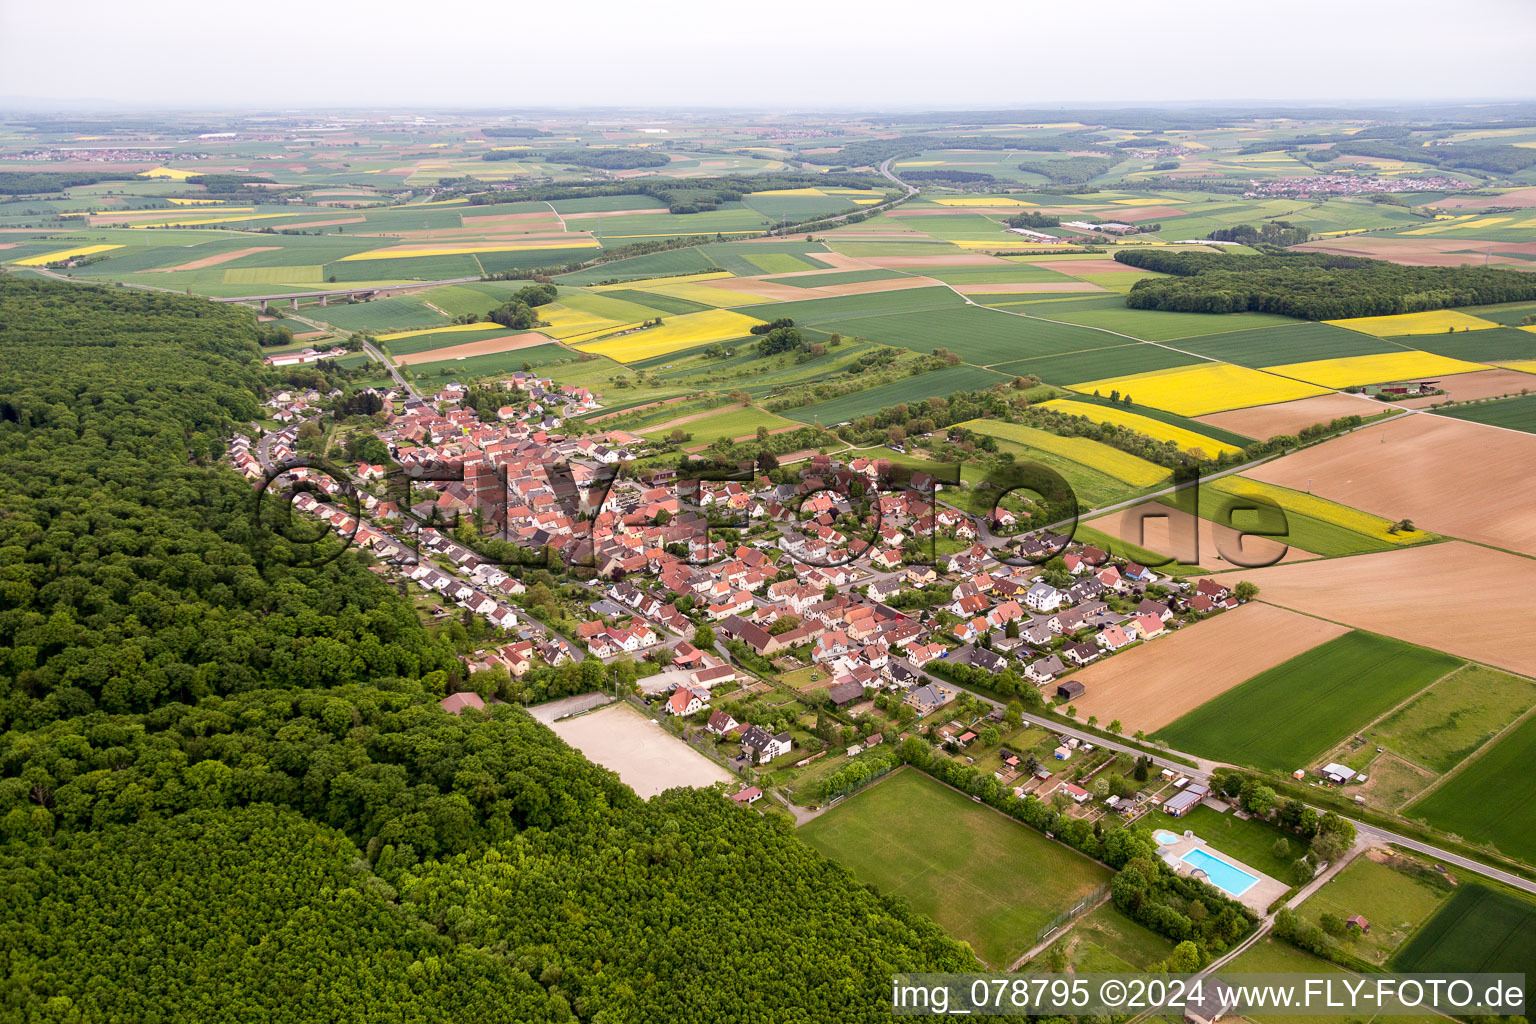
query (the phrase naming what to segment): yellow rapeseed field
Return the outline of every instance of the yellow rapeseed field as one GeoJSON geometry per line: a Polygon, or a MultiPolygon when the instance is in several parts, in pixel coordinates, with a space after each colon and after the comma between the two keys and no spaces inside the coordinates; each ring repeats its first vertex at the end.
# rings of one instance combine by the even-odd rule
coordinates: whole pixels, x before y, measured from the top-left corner
{"type": "MultiPolygon", "coordinates": [[[[1536,360],[1516,360],[1514,361],[1502,361],[1495,364],[1502,367],[1536,375],[1536,360]]],[[[1536,382],[1533,382],[1533,386],[1536,386],[1536,382]]]]}
{"type": "Polygon", "coordinates": [[[204,172],[175,169],[161,166],[141,173],[137,176],[149,178],[166,178],[180,181],[204,172]]]}
{"type": "Polygon", "coordinates": [[[610,357],[622,362],[632,362],[709,343],[749,335],[750,328],[764,322],[752,317],[726,310],[710,310],[665,318],[661,326],[640,330],[633,334],[592,342],[581,346],[583,350],[610,357]]]}
{"type": "Polygon", "coordinates": [[[1475,330],[1497,328],[1499,324],[1467,314],[1451,310],[1437,310],[1404,314],[1325,321],[1333,325],[1381,337],[1421,334],[1442,334],[1452,331],[1475,330]]]}
{"type": "Polygon", "coordinates": [[[220,216],[187,216],[148,220],[138,220],[128,223],[127,227],[138,228],[192,226],[222,223],[273,219],[278,218],[291,218],[299,215],[295,213],[247,214],[240,213],[220,216]]]}
{"type": "Polygon", "coordinates": [[[198,206],[220,204],[222,200],[207,198],[188,198],[168,197],[167,201],[174,205],[183,206],[198,206]]]}
{"type": "Polygon", "coordinates": [[[385,259],[401,259],[436,256],[466,254],[532,250],[537,249],[596,248],[600,245],[597,241],[586,237],[580,237],[569,240],[556,240],[539,243],[417,247],[403,247],[365,251],[342,257],[340,261],[359,261],[385,259]]]}
{"type": "Polygon", "coordinates": [[[1230,476],[1211,481],[1208,486],[1220,492],[1241,497],[1263,497],[1273,501],[1286,511],[1337,525],[1358,533],[1395,544],[1413,544],[1429,538],[1428,532],[1419,530],[1390,533],[1391,521],[1317,496],[1238,476],[1230,476]]]}
{"type": "Polygon", "coordinates": [[[646,282],[643,290],[663,295],[717,307],[738,306],[776,301],[774,298],[732,290],[718,289],[695,283],[680,283],[656,286],[646,282]]]}
{"type": "Polygon", "coordinates": [[[1089,403],[1058,399],[1044,403],[1042,407],[1075,416],[1086,416],[1097,423],[1110,423],[1131,429],[1160,441],[1172,441],[1186,452],[1198,449],[1208,457],[1241,451],[1238,447],[1195,432],[1120,408],[1101,406],[1089,403]]]}
{"type": "Polygon", "coordinates": [[[17,266],[42,266],[52,262],[103,252],[123,247],[117,244],[105,244],[72,248],[39,255],[15,261],[17,266]]]}
{"type": "Polygon", "coordinates": [[[1078,437],[1065,437],[1021,424],[978,419],[959,424],[968,429],[1063,457],[1137,487],[1149,487],[1167,479],[1170,474],[1167,469],[1094,440],[1078,437]]]}
{"type": "Polygon", "coordinates": [[[547,324],[537,330],[557,339],[568,339],[576,337],[590,337],[602,332],[618,330],[628,326],[625,322],[612,319],[557,303],[538,307],[537,316],[547,324]]]}
{"type": "Polygon", "coordinates": [[[1251,369],[1223,363],[1204,363],[1071,385],[1072,390],[1089,393],[1096,391],[1107,395],[1112,389],[1130,395],[1134,403],[1151,406],[1187,416],[1195,416],[1248,406],[1277,403],[1327,393],[1324,388],[1251,369]]]}
{"type": "Polygon", "coordinates": [[[443,333],[472,332],[490,330],[508,330],[501,325],[493,322],[478,322],[474,323],[457,324],[389,333],[376,336],[378,341],[391,341],[430,334],[443,333]]]}
{"type": "Polygon", "coordinates": [[[1309,361],[1265,367],[1267,371],[1328,387],[1336,388],[1417,378],[1438,377],[1487,369],[1485,365],[1419,351],[1406,351],[1399,353],[1388,353],[1309,361]]]}

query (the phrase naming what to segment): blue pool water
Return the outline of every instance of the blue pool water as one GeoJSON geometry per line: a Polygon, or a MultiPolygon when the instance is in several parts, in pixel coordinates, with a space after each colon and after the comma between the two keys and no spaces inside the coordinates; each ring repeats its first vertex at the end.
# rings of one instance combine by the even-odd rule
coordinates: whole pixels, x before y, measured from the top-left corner
{"type": "Polygon", "coordinates": [[[1218,888],[1234,897],[1240,896],[1256,883],[1256,877],[1218,859],[1202,849],[1193,849],[1182,856],[1181,860],[1193,867],[1204,871],[1209,881],[1218,888]]]}
{"type": "Polygon", "coordinates": [[[1154,838],[1159,845],[1171,845],[1179,841],[1181,837],[1175,833],[1165,830],[1157,830],[1154,834],[1154,838]]]}

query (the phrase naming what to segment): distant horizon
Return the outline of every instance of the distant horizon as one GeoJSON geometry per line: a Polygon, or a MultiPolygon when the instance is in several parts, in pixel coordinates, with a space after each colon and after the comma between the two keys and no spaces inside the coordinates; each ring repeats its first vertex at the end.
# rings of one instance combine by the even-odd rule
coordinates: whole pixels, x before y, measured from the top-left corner
{"type": "Polygon", "coordinates": [[[1151,9],[1138,0],[1106,0],[1089,13],[980,0],[952,13],[902,3],[879,12],[784,0],[769,15],[725,9],[648,10],[614,0],[596,0],[575,12],[553,5],[505,5],[471,0],[433,17],[397,0],[336,8],[325,26],[315,24],[316,7],[296,0],[271,0],[258,12],[165,0],[150,9],[104,0],[79,0],[62,26],[57,8],[14,2],[0,4],[0,96],[73,106],[83,100],[110,109],[259,108],[591,108],[621,95],[647,108],[930,111],[1127,103],[1113,98],[1157,91],[1165,103],[1330,104],[1342,97],[1422,97],[1398,102],[1471,102],[1536,93],[1530,53],[1536,50],[1536,7],[1527,0],[1465,0],[1452,11],[1434,0],[1295,0],[1283,10],[1241,8],[1219,0],[1184,0],[1172,10],[1151,9]],[[1209,98],[1229,83],[1250,95],[1241,102],[1209,98]]]}

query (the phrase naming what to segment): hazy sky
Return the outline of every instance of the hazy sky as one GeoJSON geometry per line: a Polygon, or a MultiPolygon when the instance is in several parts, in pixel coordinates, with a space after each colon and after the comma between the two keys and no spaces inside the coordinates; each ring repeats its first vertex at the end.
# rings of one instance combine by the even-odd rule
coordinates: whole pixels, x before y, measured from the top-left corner
{"type": "Polygon", "coordinates": [[[438,5],[377,0],[264,0],[260,3],[0,0],[0,98],[96,99],[181,108],[379,106],[563,107],[589,105],[751,106],[771,109],[997,107],[1112,101],[1536,98],[1536,0],[1100,0],[1074,3],[991,0],[880,4],[793,0],[762,3],[548,2],[465,0],[438,5]]]}

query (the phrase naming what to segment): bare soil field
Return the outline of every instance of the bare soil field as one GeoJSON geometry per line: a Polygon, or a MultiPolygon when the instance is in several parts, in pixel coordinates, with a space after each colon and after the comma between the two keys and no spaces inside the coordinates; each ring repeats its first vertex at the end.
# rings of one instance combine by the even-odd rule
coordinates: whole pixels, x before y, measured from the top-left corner
{"type": "Polygon", "coordinates": [[[737,278],[698,282],[699,285],[721,291],[784,301],[792,301],[804,299],[825,298],[935,286],[941,283],[921,276],[905,277],[805,288],[781,284],[761,278],[737,278]]]}
{"type": "Polygon", "coordinates": [[[1393,404],[1409,408],[1422,408],[1446,401],[1464,401],[1515,394],[1519,394],[1523,390],[1536,390],[1536,375],[1505,369],[1492,369],[1453,375],[1441,379],[1440,384],[1448,395],[1403,400],[1393,404]]]}
{"type": "Polygon", "coordinates": [[[1118,718],[1127,734],[1158,729],[1257,674],[1348,631],[1344,626],[1261,603],[1250,603],[1096,663],[1070,676],[1086,686],[1086,694],[1074,700],[1080,719],[1095,714],[1103,724],[1118,718]]]}
{"type": "MultiPolygon", "coordinates": [[[[828,264],[831,269],[840,270],[856,270],[873,269],[873,265],[860,258],[829,251],[827,252],[815,252],[809,253],[809,258],[822,263],[828,264]]],[[[826,270],[817,270],[817,274],[827,272],[826,270]]],[[[774,275],[781,277],[790,275],[774,275]]],[[[812,273],[807,271],[802,273],[812,273]]]]}
{"type": "Polygon", "coordinates": [[[573,718],[552,722],[549,728],[592,761],[612,770],[642,798],[652,797],[668,789],[683,786],[702,788],[732,779],[728,772],[628,704],[619,704],[573,718]]]}
{"type": "Polygon", "coordinates": [[[1500,254],[1508,252],[1521,252],[1520,243],[1485,242],[1459,238],[1380,236],[1344,236],[1304,243],[1296,248],[1375,258],[1409,266],[1450,266],[1496,264],[1511,269],[1536,272],[1536,265],[1530,261],[1500,254]]]}
{"type": "Polygon", "coordinates": [[[1536,555],[1536,436],[1419,412],[1394,418],[1257,467],[1249,475],[1260,480],[1315,494],[1395,520],[1407,516],[1418,528],[1536,555]]]}
{"type": "Polygon", "coordinates": [[[1035,261],[1030,265],[1066,274],[1101,273],[1123,272],[1134,273],[1145,273],[1140,269],[1114,260],[1100,259],[1088,259],[1084,260],[1043,260],[1035,261]]]}
{"type": "MultiPolygon", "coordinates": [[[[1317,615],[1519,673],[1536,675],[1536,645],[1519,620],[1524,610],[1536,605],[1536,579],[1530,559],[1471,544],[1453,541],[1406,549],[1242,571],[1241,577],[1260,586],[1259,601],[1317,615]],[[1496,601],[1476,599],[1479,594],[1496,595],[1496,601]]],[[[1237,579],[1235,574],[1217,580],[1237,579]]]]}
{"type": "Polygon", "coordinates": [[[1280,434],[1296,434],[1303,428],[1353,414],[1368,415],[1382,410],[1381,404],[1363,397],[1341,393],[1315,396],[1288,402],[1257,406],[1195,417],[1198,421],[1261,440],[1280,434]]]}
{"type": "Polygon", "coordinates": [[[1243,535],[1238,531],[1154,502],[1145,503],[1091,521],[1089,525],[1124,541],[1213,571],[1241,568],[1223,556],[1223,551],[1251,566],[1318,558],[1315,554],[1270,538],[1243,535]],[[1145,537],[1140,536],[1144,526],[1145,537]]]}
{"type": "Polygon", "coordinates": [[[552,343],[550,338],[531,331],[480,340],[474,342],[404,354],[392,357],[397,365],[408,365],[500,353],[552,343]]]}
{"type": "Polygon", "coordinates": [[[281,247],[257,246],[201,258],[180,265],[143,271],[138,273],[165,273],[203,269],[232,261],[256,253],[274,250],[281,247]]]}
{"type": "Polygon", "coordinates": [[[569,213],[561,215],[565,221],[576,220],[597,219],[605,216],[610,217],[667,214],[668,208],[654,207],[652,208],[634,209],[610,211],[569,213]]]}
{"type": "Polygon", "coordinates": [[[1445,208],[1468,209],[1472,210],[1505,207],[1536,207],[1536,187],[1525,187],[1495,195],[1481,196],[1453,196],[1437,201],[1431,205],[1437,209],[1445,208]]]}
{"type": "Polygon", "coordinates": [[[1108,290],[1091,282],[1072,281],[1059,283],[1042,282],[958,285],[951,286],[956,292],[967,295],[976,294],[1046,293],[1069,292],[1103,292],[1108,290]]]}

